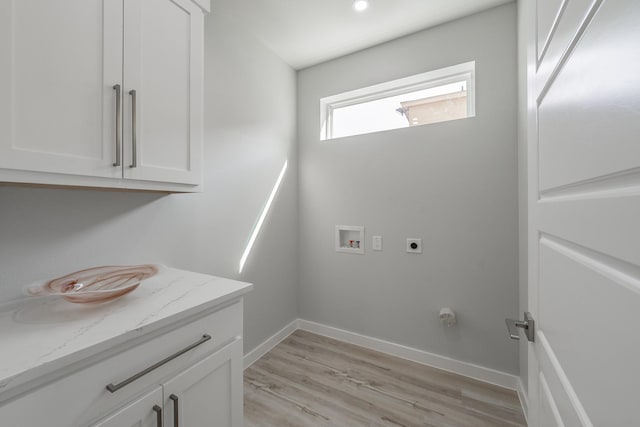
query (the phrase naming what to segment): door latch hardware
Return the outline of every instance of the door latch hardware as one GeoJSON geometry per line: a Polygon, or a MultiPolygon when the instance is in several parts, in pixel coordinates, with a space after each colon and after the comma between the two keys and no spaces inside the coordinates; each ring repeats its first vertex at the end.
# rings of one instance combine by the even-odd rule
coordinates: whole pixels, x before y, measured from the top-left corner
{"type": "Polygon", "coordinates": [[[505,319],[508,331],[511,339],[516,340],[520,339],[518,328],[522,328],[529,342],[534,342],[535,330],[535,322],[533,318],[529,312],[525,312],[523,321],[511,319],[505,319]]]}

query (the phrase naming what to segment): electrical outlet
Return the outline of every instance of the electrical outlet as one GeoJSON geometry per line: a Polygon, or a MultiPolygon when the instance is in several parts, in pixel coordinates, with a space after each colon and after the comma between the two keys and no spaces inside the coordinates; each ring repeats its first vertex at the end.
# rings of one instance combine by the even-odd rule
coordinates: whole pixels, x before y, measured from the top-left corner
{"type": "Polygon", "coordinates": [[[422,243],[420,238],[407,238],[406,251],[408,253],[422,253],[422,243]]]}

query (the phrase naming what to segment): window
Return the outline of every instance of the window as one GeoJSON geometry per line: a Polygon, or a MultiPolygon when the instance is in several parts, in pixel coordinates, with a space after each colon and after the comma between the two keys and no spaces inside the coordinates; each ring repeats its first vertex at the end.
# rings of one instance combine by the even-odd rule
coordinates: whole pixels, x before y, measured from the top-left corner
{"type": "Polygon", "coordinates": [[[471,117],[475,116],[475,61],[461,64],[343,93],[321,99],[321,140],[337,138],[394,129],[416,126],[471,117]]]}

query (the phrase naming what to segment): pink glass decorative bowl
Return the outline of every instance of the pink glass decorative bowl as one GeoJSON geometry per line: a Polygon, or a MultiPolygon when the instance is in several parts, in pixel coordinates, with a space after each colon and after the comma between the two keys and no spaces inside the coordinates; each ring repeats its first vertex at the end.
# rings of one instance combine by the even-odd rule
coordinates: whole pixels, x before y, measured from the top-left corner
{"type": "Polygon", "coordinates": [[[142,281],[151,277],[158,273],[159,265],[147,264],[134,266],[103,266],[82,270],[54,279],[29,285],[25,289],[26,294],[32,296],[58,295],[73,303],[100,303],[114,300],[136,289],[142,281]]]}

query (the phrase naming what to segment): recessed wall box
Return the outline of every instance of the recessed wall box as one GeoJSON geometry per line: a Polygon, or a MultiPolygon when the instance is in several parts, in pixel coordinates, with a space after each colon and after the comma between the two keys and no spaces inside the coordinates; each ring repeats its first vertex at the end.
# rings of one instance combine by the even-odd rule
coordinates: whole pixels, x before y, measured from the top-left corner
{"type": "Polygon", "coordinates": [[[364,237],[364,226],[351,226],[337,225],[335,228],[335,247],[337,252],[344,252],[349,253],[364,254],[364,246],[365,242],[364,237]]]}

